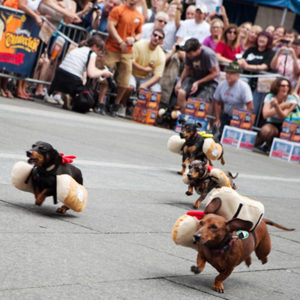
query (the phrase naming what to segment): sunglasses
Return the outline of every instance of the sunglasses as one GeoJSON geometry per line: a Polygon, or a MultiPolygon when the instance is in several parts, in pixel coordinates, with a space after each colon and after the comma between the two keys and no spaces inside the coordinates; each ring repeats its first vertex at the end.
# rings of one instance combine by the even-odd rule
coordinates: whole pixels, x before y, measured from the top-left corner
{"type": "Polygon", "coordinates": [[[164,39],[164,37],[159,35],[155,33],[153,33],[153,35],[156,39],[156,37],[160,40],[164,39]]]}
{"type": "Polygon", "coordinates": [[[158,22],[162,23],[167,24],[167,22],[163,20],[157,19],[158,22]]]}

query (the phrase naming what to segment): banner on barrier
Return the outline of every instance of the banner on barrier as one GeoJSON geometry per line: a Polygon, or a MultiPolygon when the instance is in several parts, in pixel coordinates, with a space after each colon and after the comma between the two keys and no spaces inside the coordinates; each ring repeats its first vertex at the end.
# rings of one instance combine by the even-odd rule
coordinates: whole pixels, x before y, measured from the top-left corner
{"type": "Polygon", "coordinates": [[[7,9],[1,6],[0,13],[0,70],[11,72],[21,75],[30,76],[37,56],[40,43],[39,35],[40,27],[36,24],[35,20],[22,13],[17,10],[7,9]]]}

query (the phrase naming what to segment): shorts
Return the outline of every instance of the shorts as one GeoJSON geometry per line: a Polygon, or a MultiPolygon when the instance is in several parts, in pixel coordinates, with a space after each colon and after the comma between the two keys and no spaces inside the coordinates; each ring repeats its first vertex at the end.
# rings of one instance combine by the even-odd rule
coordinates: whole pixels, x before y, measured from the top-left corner
{"type": "MultiPolygon", "coordinates": [[[[152,76],[144,78],[140,78],[133,75],[131,75],[129,85],[134,87],[135,90],[143,83],[149,80],[152,76]]],[[[158,81],[157,83],[156,83],[149,87],[149,90],[152,92],[161,93],[161,87],[158,81]]]]}
{"type": "Polygon", "coordinates": [[[203,99],[204,100],[211,103],[213,99],[213,95],[217,86],[217,83],[215,82],[209,82],[204,84],[200,84],[198,89],[197,92],[192,95],[190,95],[190,93],[192,86],[195,81],[199,80],[192,77],[185,77],[181,85],[181,89],[185,90],[185,91],[189,97],[190,96],[203,99]]]}
{"type": "Polygon", "coordinates": [[[117,72],[118,74],[116,80],[118,87],[128,88],[129,86],[130,77],[132,72],[132,65],[133,57],[132,53],[119,53],[108,51],[106,51],[104,55],[103,59],[106,65],[110,68],[117,67],[117,72]]]}

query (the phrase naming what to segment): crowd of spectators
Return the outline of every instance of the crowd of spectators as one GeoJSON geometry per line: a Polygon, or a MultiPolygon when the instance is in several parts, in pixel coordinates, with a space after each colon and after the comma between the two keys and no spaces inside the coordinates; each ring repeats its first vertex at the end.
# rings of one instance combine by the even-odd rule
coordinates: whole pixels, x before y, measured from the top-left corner
{"type": "MultiPolygon", "coordinates": [[[[222,127],[227,124],[234,108],[243,108],[254,112],[259,119],[268,120],[272,111],[276,110],[278,118],[282,121],[287,112],[294,107],[290,105],[281,107],[282,99],[289,99],[300,92],[300,37],[298,33],[281,25],[271,24],[265,28],[250,22],[239,24],[230,24],[224,6],[214,6],[209,1],[165,0],[152,0],[147,4],[146,0],[5,0],[2,5],[20,9],[33,18],[38,26],[42,26],[44,16],[52,22],[53,15],[48,15],[45,6],[59,13],[65,23],[83,27],[92,37],[99,34],[104,41],[102,45],[98,38],[81,43],[79,48],[68,53],[56,66],[56,72],[45,72],[44,64],[49,63],[51,47],[39,59],[38,64],[44,80],[52,82],[50,90],[39,84],[31,96],[27,83],[22,80],[18,80],[16,96],[25,99],[46,95],[45,100],[56,104],[54,93],[74,95],[83,84],[85,67],[89,54],[89,50],[93,51],[87,70],[87,76],[94,78],[101,77],[101,82],[97,84],[98,98],[94,108],[95,113],[107,114],[106,95],[109,90],[109,86],[104,78],[113,76],[116,80],[117,87],[115,100],[110,110],[111,115],[125,116],[129,97],[133,91],[142,88],[162,93],[161,103],[166,107],[176,105],[180,107],[181,113],[184,113],[186,100],[190,96],[203,98],[210,103],[209,114],[215,117],[214,125],[222,127]],[[282,96],[281,89],[272,87],[271,92],[272,96],[257,91],[257,75],[263,72],[272,72],[283,77],[285,83],[289,85],[288,93],[291,97],[282,96]],[[239,78],[241,73],[250,75],[248,82],[239,78]],[[58,76],[63,76],[67,81],[66,85],[59,83],[58,76]],[[220,81],[220,71],[225,71],[226,77],[224,81],[220,81]],[[103,69],[105,64],[111,71],[103,69]]],[[[276,125],[276,129],[263,125],[262,130],[256,145],[260,146],[264,141],[269,148],[270,130],[276,137],[280,128],[276,125]]],[[[1,96],[12,97],[11,92],[7,87],[7,79],[1,78],[1,96]]]]}

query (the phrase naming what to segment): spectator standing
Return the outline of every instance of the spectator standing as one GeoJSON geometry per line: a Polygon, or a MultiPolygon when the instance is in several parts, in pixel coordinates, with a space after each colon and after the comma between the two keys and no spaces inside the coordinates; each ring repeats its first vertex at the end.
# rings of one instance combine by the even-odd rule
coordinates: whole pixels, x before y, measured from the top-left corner
{"type": "Polygon", "coordinates": [[[216,119],[215,118],[214,125],[219,127],[220,136],[218,137],[220,138],[222,134],[225,125],[229,125],[232,118],[233,111],[234,109],[243,110],[245,109],[252,112],[253,108],[253,99],[251,90],[248,84],[244,81],[240,79],[240,73],[242,73],[242,70],[237,62],[232,62],[225,68],[226,76],[226,80],[219,83],[214,94],[214,111],[216,119]]]}
{"type": "Polygon", "coordinates": [[[185,11],[185,20],[192,19],[194,19],[195,16],[196,6],[192,4],[191,4],[188,6],[187,7],[185,11]]]}
{"type": "Polygon", "coordinates": [[[141,39],[133,45],[133,67],[132,74],[130,80],[128,92],[122,100],[123,104],[118,111],[117,115],[125,117],[126,112],[126,108],[128,97],[132,94],[133,90],[144,89],[150,90],[153,92],[161,92],[161,87],[159,81],[162,76],[164,70],[165,62],[165,54],[161,47],[163,43],[164,38],[164,34],[163,30],[159,29],[154,29],[150,41],[141,39]]]}
{"type": "MultiPolygon", "coordinates": [[[[132,47],[134,42],[139,39],[142,31],[143,17],[136,9],[137,0],[127,0],[125,4],[113,8],[110,13],[108,23],[108,29],[109,35],[106,41],[106,51],[103,60],[110,68],[117,66],[118,75],[116,79],[118,87],[116,99],[111,111],[114,117],[119,108],[121,99],[122,99],[129,86],[129,82],[132,69],[132,47]]],[[[108,88],[107,82],[100,84],[99,98],[98,99],[99,103],[95,108],[95,112],[103,114],[105,113],[104,108],[104,97],[108,88]]]]}
{"type": "Polygon", "coordinates": [[[165,29],[169,19],[167,12],[159,11],[155,16],[154,22],[150,23],[147,23],[142,26],[142,30],[141,39],[143,39],[150,40],[151,38],[152,33],[154,29],[159,29],[163,30],[166,35],[166,29],[165,29]]]}
{"type": "Polygon", "coordinates": [[[206,46],[212,49],[213,50],[215,50],[216,46],[221,39],[224,29],[224,24],[221,19],[215,18],[217,19],[213,19],[210,24],[210,29],[211,35],[204,39],[202,45],[206,46]]]}
{"type": "Polygon", "coordinates": [[[269,33],[273,36],[274,30],[275,30],[275,26],[273,25],[269,25],[265,28],[264,32],[265,31],[269,33]]]}
{"type": "Polygon", "coordinates": [[[207,12],[207,8],[205,4],[201,4],[196,6],[195,15],[194,19],[189,19],[182,22],[178,30],[176,35],[177,37],[177,44],[184,44],[188,39],[192,38],[196,38],[201,44],[205,38],[210,35],[210,26],[205,20],[207,12]]]}
{"type": "Polygon", "coordinates": [[[297,83],[298,78],[300,74],[300,39],[297,39],[292,43],[291,47],[285,46],[281,47],[275,54],[271,62],[271,67],[272,69],[277,71],[277,73],[282,75],[288,78],[291,83],[292,88],[294,89],[297,83]]]}
{"type": "MultiPolygon", "coordinates": [[[[262,71],[268,71],[270,68],[270,64],[274,54],[274,52],[272,49],[272,37],[269,33],[262,31],[258,35],[255,47],[248,48],[243,55],[242,59],[238,60],[239,65],[245,70],[257,74],[262,71]]],[[[266,94],[256,91],[257,85],[257,78],[252,78],[250,81],[250,85],[253,92],[254,104],[254,112],[257,116],[258,121],[260,117],[260,112],[263,99],[266,94]]]]}
{"type": "Polygon", "coordinates": [[[291,94],[291,86],[290,82],[286,79],[282,78],[277,78],[271,85],[270,93],[266,95],[264,102],[262,113],[265,120],[265,122],[262,126],[260,131],[257,136],[255,144],[255,150],[268,154],[270,150],[272,143],[274,137],[279,137],[281,130],[282,124],[284,120],[291,111],[293,111],[296,106],[297,102],[295,98],[291,94]]]}
{"type": "MultiPolygon", "coordinates": [[[[201,45],[197,39],[193,38],[187,40],[182,48],[182,50],[186,52],[185,65],[180,77],[175,87],[175,92],[177,92],[177,103],[182,113],[184,113],[187,96],[199,97],[211,103],[212,103],[213,94],[217,85],[217,78],[219,74],[218,62],[214,51],[207,47],[201,45]]],[[[211,104],[209,113],[211,114],[212,106],[211,104]]]]}
{"type": "Polygon", "coordinates": [[[248,33],[247,39],[245,41],[242,46],[243,51],[245,51],[249,48],[251,47],[255,47],[256,46],[256,42],[258,34],[258,33],[262,31],[262,27],[258,25],[252,25],[252,26],[249,32],[248,33]]]}
{"type": "Polygon", "coordinates": [[[241,50],[239,42],[239,36],[238,27],[234,24],[230,24],[225,30],[223,34],[222,40],[216,45],[215,51],[219,62],[224,63],[229,63],[235,60],[236,58],[236,54],[242,53],[241,52],[241,50]]]}
{"type": "Polygon", "coordinates": [[[108,31],[107,32],[108,17],[110,12],[114,7],[119,5],[120,4],[120,0],[104,0],[104,2],[96,5],[100,8],[94,11],[93,10],[92,23],[92,29],[94,29],[101,32],[107,33],[108,31]]]}
{"type": "Polygon", "coordinates": [[[252,25],[252,23],[250,22],[243,22],[239,27],[239,33],[240,41],[241,51],[243,52],[246,50],[243,47],[244,44],[248,37],[248,35],[251,29],[252,25]]]}
{"type": "Polygon", "coordinates": [[[148,11],[148,18],[147,22],[153,23],[155,19],[156,14],[160,11],[163,11],[165,6],[166,2],[165,0],[151,0],[150,3],[151,3],[151,7],[148,11]]]}
{"type": "Polygon", "coordinates": [[[284,26],[278,25],[280,26],[276,26],[274,31],[273,34],[273,50],[278,50],[282,45],[282,44],[281,40],[285,38],[284,37],[286,33],[286,28],[284,26]]]}

